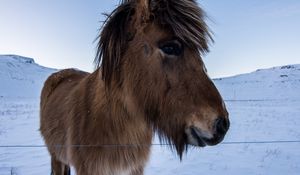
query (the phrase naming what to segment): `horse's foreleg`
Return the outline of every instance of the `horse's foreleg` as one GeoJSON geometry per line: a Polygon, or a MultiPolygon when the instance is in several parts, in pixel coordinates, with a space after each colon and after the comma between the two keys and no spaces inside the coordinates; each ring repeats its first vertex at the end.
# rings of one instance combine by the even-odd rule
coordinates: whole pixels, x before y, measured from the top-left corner
{"type": "Polygon", "coordinates": [[[64,164],[58,160],[56,159],[52,156],[51,159],[51,175],[71,175],[70,167],[69,166],[64,164]]]}
{"type": "Polygon", "coordinates": [[[67,165],[66,164],[63,170],[64,175],[71,175],[71,170],[69,166],[67,165]]]}
{"type": "Polygon", "coordinates": [[[143,175],[144,173],[144,167],[139,167],[139,168],[132,172],[131,175],[143,175]]]}

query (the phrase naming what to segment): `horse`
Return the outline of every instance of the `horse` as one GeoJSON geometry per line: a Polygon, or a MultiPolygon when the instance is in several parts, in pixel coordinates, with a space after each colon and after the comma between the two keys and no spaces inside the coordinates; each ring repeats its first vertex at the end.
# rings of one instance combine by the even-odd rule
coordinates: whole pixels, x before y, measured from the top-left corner
{"type": "Polygon", "coordinates": [[[209,77],[202,58],[209,50],[209,46],[213,41],[211,31],[205,22],[206,14],[194,0],[122,0],[117,8],[108,14],[97,38],[98,42],[95,60],[95,71],[91,73],[84,72],[76,69],[65,69],[50,75],[45,82],[41,93],[40,112],[40,130],[51,157],[51,175],[70,175],[70,166],[74,167],[77,175],[142,175],[149,157],[153,136],[158,135],[161,144],[168,144],[171,150],[176,153],[181,161],[183,153],[191,147],[199,147],[212,146],[221,142],[229,128],[229,115],[221,95],[209,77]]]}

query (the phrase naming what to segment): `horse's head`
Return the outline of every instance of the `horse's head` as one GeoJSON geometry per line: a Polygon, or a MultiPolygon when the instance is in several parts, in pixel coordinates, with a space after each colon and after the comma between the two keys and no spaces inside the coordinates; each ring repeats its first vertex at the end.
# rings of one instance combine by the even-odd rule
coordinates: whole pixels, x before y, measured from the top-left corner
{"type": "Polygon", "coordinates": [[[128,0],[122,2],[120,6],[108,16],[100,36],[98,54],[96,61],[102,69],[102,76],[108,89],[121,89],[129,100],[123,100],[132,108],[142,109],[148,121],[155,129],[162,140],[174,145],[180,157],[188,144],[197,146],[214,145],[222,141],[229,127],[228,113],[220,94],[207,74],[201,55],[208,51],[208,44],[211,39],[209,30],[204,20],[204,13],[194,0],[128,0]]]}

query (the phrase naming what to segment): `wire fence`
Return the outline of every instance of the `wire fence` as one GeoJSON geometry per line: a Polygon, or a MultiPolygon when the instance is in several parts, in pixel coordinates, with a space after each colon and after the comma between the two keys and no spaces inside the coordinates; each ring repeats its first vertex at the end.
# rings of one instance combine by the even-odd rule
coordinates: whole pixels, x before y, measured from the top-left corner
{"type": "MultiPolygon", "coordinates": [[[[162,146],[172,146],[172,144],[165,144],[156,143],[152,144],[112,144],[92,145],[47,145],[0,145],[0,148],[44,148],[48,147],[65,148],[69,147],[82,148],[95,148],[99,147],[106,148],[127,147],[143,147],[162,146]]],[[[299,143],[300,145],[300,140],[275,140],[271,141],[230,141],[219,143],[222,145],[232,145],[251,144],[295,144],[299,143]]]]}
{"type": "Polygon", "coordinates": [[[223,101],[228,102],[268,102],[281,101],[285,101],[287,100],[296,102],[300,101],[300,100],[296,99],[226,99],[223,101]]]}

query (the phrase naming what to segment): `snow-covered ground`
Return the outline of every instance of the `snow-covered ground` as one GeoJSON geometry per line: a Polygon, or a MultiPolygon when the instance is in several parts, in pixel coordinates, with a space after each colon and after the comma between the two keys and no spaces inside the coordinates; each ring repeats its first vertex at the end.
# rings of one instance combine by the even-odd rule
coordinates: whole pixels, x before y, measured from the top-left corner
{"type": "MultiPolygon", "coordinates": [[[[251,73],[228,78],[216,79],[215,83],[223,95],[230,114],[231,127],[224,141],[225,142],[278,141],[293,141],[300,140],[300,64],[261,70],[251,73]]],[[[39,133],[39,95],[43,82],[49,74],[56,70],[38,66],[32,59],[16,56],[0,56],[0,175],[33,175],[50,174],[50,159],[46,147],[2,147],[12,145],[44,145],[39,133]]],[[[155,175],[159,174],[168,175],[192,175],[197,174],[224,175],[263,175],[267,174],[278,175],[300,175],[300,143],[280,143],[254,144],[248,143],[246,144],[221,144],[217,146],[198,149],[191,148],[180,163],[178,156],[167,148],[160,146],[153,146],[151,158],[146,168],[145,175],[155,175]]]]}

